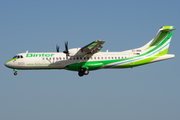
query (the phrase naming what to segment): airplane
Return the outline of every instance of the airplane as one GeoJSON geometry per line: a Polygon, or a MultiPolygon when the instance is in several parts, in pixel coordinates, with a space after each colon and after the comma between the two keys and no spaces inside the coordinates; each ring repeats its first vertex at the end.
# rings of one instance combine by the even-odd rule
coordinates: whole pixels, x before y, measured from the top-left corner
{"type": "Polygon", "coordinates": [[[173,32],[173,30],[175,30],[174,26],[164,26],[160,28],[155,37],[146,44],[144,46],[137,48],[120,52],[108,52],[108,50],[105,52],[100,52],[105,41],[101,40],[96,40],[89,44],[81,48],[78,48],[68,49],[68,42],[65,42],[65,49],[63,52],[59,52],[59,47],[57,44],[56,48],[56,52],[52,52],[44,53],[46,52],[35,53],[31,53],[27,51],[25,52],[27,53],[20,53],[16,55],[5,63],[5,66],[14,70],[14,75],[17,75],[17,71],[19,70],[23,70],[46,69],[64,69],[74,71],[78,71],[78,75],[81,77],[89,74],[89,71],[102,69],[115,68],[131,68],[151,63],[168,59],[173,58],[176,56],[173,54],[167,54],[172,36],[173,32]]]}

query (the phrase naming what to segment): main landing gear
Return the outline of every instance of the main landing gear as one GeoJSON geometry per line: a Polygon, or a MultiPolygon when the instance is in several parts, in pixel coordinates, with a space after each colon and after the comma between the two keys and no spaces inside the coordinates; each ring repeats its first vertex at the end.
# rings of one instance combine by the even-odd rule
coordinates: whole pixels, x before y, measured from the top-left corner
{"type": "Polygon", "coordinates": [[[15,77],[17,75],[17,71],[19,70],[15,69],[14,70],[15,72],[14,73],[15,77]]]}
{"type": "Polygon", "coordinates": [[[83,75],[88,75],[89,74],[89,70],[86,68],[80,68],[79,72],[78,73],[78,74],[81,78],[83,75]]]}

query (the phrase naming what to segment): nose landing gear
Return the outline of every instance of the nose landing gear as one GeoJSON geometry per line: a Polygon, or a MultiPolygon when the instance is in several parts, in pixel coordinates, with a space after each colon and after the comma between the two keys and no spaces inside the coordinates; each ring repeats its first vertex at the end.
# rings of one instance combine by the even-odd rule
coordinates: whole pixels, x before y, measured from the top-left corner
{"type": "Polygon", "coordinates": [[[14,70],[15,72],[14,73],[15,77],[17,75],[17,71],[19,70],[15,69],[14,70]]]}
{"type": "Polygon", "coordinates": [[[17,71],[15,71],[14,73],[15,77],[17,75],[17,71]]]}

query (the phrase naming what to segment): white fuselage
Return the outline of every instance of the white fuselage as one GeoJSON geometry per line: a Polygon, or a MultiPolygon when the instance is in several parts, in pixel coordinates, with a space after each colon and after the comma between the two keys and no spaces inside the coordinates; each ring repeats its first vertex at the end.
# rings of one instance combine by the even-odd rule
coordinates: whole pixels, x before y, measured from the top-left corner
{"type": "Polygon", "coordinates": [[[61,69],[65,67],[67,65],[75,63],[91,61],[102,61],[120,59],[127,59],[134,54],[130,53],[124,52],[101,52],[97,53],[92,56],[87,55],[83,56],[70,56],[66,57],[66,54],[62,53],[59,53],[55,52],[53,53],[21,53],[17,55],[23,55],[23,58],[22,58],[8,62],[8,64],[15,68],[26,69],[61,69]]]}
{"type": "MultiPolygon", "coordinates": [[[[14,68],[23,69],[62,69],[66,66],[70,64],[76,63],[89,62],[107,61],[112,60],[123,60],[127,65],[128,63],[130,68],[132,64],[133,66],[133,61],[132,61],[128,58],[133,57],[137,56],[132,53],[134,52],[99,52],[91,56],[87,55],[83,56],[71,56],[65,57],[67,56],[63,53],[60,53],[55,52],[51,53],[21,53],[17,55],[23,55],[23,58],[22,58],[8,62],[8,63],[5,64],[8,66],[10,66],[14,68]]],[[[168,54],[152,61],[150,62],[154,62],[163,60],[175,57],[176,56],[168,54]]],[[[105,64],[104,66],[100,68],[107,68],[107,66],[105,64]]],[[[123,64],[118,64],[121,65],[123,64]]]]}

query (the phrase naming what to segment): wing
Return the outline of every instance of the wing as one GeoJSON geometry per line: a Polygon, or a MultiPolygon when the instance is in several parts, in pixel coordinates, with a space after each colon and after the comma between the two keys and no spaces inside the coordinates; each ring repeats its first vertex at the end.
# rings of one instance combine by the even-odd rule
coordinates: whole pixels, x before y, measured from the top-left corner
{"type": "Polygon", "coordinates": [[[106,42],[102,40],[95,40],[95,41],[85,46],[86,47],[81,48],[81,52],[88,54],[93,54],[98,52],[103,48],[102,45],[103,44],[106,42]]]}

